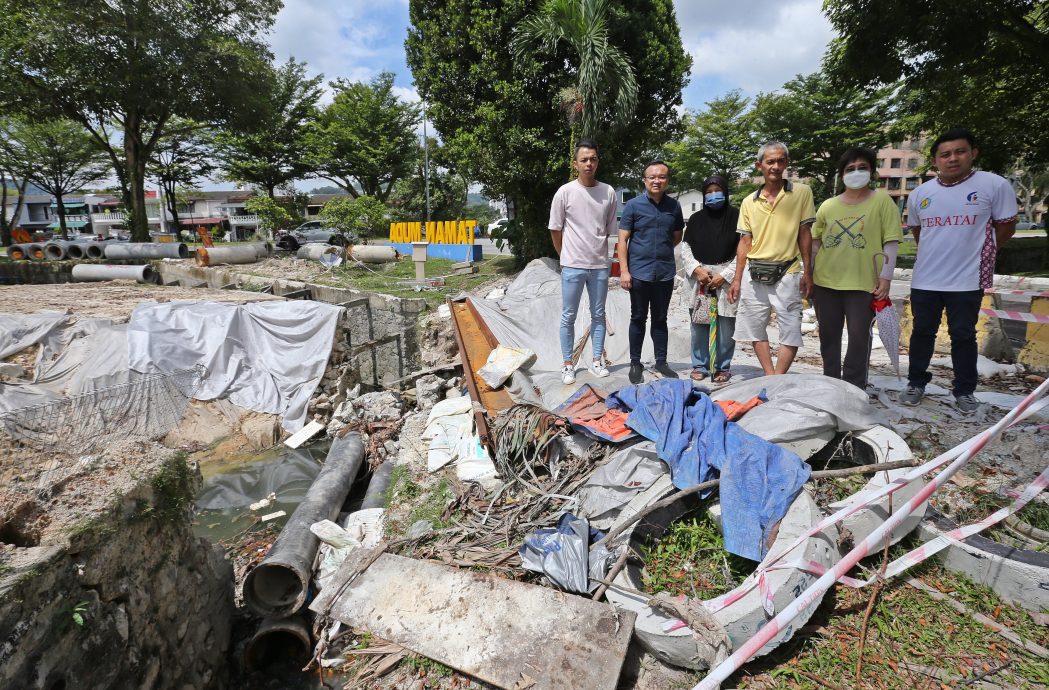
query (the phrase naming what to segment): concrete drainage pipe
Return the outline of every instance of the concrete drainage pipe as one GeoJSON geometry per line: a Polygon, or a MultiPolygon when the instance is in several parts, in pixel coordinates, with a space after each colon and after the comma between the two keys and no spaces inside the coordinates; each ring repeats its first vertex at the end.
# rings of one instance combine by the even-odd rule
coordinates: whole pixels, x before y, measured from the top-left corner
{"type": "Polygon", "coordinates": [[[264,620],[245,648],[245,666],[253,670],[263,669],[277,663],[286,662],[290,667],[303,668],[308,664],[312,656],[313,647],[309,629],[304,618],[300,615],[287,618],[268,618],[264,620]]]}
{"type": "Polygon", "coordinates": [[[205,248],[200,246],[196,251],[196,261],[199,266],[214,266],[224,264],[247,264],[259,262],[260,255],[254,245],[239,245],[238,246],[205,248]]]}
{"type": "MultiPolygon", "coordinates": [[[[1049,553],[1030,549],[1016,548],[997,542],[978,534],[961,541],[953,540],[938,556],[946,567],[990,588],[1004,600],[1032,611],[1049,610],[1049,553]]],[[[919,532],[923,541],[934,539],[959,526],[946,517],[930,511],[930,516],[920,525],[919,532]]]]}
{"type": "Polygon", "coordinates": [[[182,259],[189,258],[188,247],[184,243],[166,242],[168,243],[159,242],[155,243],[107,243],[104,250],[105,259],[158,259],[165,258],[182,259]]]}
{"type": "Polygon", "coordinates": [[[67,248],[69,243],[62,241],[53,241],[45,244],[44,249],[45,255],[48,260],[57,261],[66,259],[68,256],[67,248]]]}
{"type": "Polygon", "coordinates": [[[29,259],[28,249],[29,245],[21,244],[14,244],[8,247],[7,254],[8,258],[13,261],[20,261],[29,259]]]}
{"type": "Polygon", "coordinates": [[[348,254],[354,259],[363,263],[384,263],[397,261],[400,255],[393,246],[383,245],[352,245],[347,248],[348,254]]]}
{"type": "Polygon", "coordinates": [[[47,259],[43,244],[31,243],[33,244],[24,245],[27,258],[32,261],[42,261],[47,259]]]}
{"type": "Polygon", "coordinates": [[[264,560],[247,574],[243,587],[245,602],[259,616],[290,617],[301,608],[306,600],[314,562],[321,542],[310,530],[311,525],[322,520],[335,520],[364,462],[364,447],[359,434],[353,432],[334,440],[326,458],[324,466],[313,482],[302,502],[291,516],[264,560]]]}
{"type": "Polygon", "coordinates": [[[296,258],[300,259],[315,260],[319,260],[322,255],[333,254],[343,259],[347,256],[345,248],[325,244],[309,243],[301,246],[297,251],[296,258]]]}
{"type": "Polygon", "coordinates": [[[106,281],[113,280],[135,280],[141,283],[153,283],[156,279],[156,273],[150,265],[133,266],[115,265],[79,264],[72,267],[72,278],[74,282],[106,281]]]}
{"type": "MultiPolygon", "coordinates": [[[[886,427],[878,426],[853,435],[853,458],[857,465],[895,462],[914,458],[904,439],[886,427]]],[[[851,515],[841,522],[841,527],[851,535],[853,543],[859,543],[865,539],[891,515],[890,506],[902,507],[924,487],[925,481],[916,480],[898,490],[890,496],[883,497],[871,505],[851,515]]],[[[925,514],[928,504],[924,502],[892,533],[890,544],[895,544],[918,526],[925,514]]],[[[875,474],[867,483],[859,495],[881,488],[912,471],[909,467],[875,474]]],[[[851,497],[828,505],[827,512],[832,513],[848,505],[851,497]]],[[[876,548],[883,548],[884,542],[876,548]]]]}
{"type": "Polygon", "coordinates": [[[65,247],[67,259],[76,260],[85,258],[85,247],[86,243],[74,242],[68,242],[65,247]]]}

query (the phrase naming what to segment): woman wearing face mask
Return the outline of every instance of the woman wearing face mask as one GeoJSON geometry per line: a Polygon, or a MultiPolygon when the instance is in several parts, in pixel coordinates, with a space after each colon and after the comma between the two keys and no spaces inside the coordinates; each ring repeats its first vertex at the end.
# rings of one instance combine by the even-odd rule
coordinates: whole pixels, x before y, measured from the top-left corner
{"type": "Polygon", "coordinates": [[[691,321],[692,363],[692,380],[701,381],[711,375],[714,383],[725,383],[731,378],[730,369],[735,343],[734,338],[736,305],[728,301],[727,293],[735,274],[736,252],[740,237],[737,231],[739,210],[728,202],[728,182],[723,176],[714,175],[705,179],[702,185],[704,200],[703,207],[689,218],[682,242],[678,245],[679,259],[690,289],[690,313],[694,313],[701,301],[700,287],[717,300],[716,349],[712,363],[709,348],[710,325],[691,321]]]}
{"type": "Polygon", "coordinates": [[[812,229],[813,244],[814,286],[812,297],[819,326],[820,345],[825,375],[844,380],[866,390],[874,317],[872,300],[887,297],[895,265],[899,242],[902,238],[900,213],[890,196],[870,188],[871,176],[876,167],[875,151],[862,147],[852,147],[845,152],[838,162],[838,175],[845,185],[844,193],[822,202],[812,229]],[[843,330],[847,327],[848,345],[843,364],[841,355],[843,330]]]}

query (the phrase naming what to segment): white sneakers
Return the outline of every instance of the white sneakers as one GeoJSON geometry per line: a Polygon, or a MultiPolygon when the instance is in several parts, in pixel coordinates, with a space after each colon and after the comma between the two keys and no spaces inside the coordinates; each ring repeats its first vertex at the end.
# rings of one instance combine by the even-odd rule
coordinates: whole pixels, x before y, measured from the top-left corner
{"type": "Polygon", "coordinates": [[[601,359],[594,359],[590,365],[589,370],[593,375],[599,378],[603,378],[609,376],[609,371],[601,359]]]}
{"type": "MultiPolygon", "coordinates": [[[[588,369],[591,374],[598,378],[603,378],[608,377],[610,372],[601,359],[597,360],[593,360],[588,369]]],[[[561,371],[562,375],[562,381],[564,385],[569,385],[575,383],[576,379],[575,368],[573,364],[564,364],[561,371]]]]}

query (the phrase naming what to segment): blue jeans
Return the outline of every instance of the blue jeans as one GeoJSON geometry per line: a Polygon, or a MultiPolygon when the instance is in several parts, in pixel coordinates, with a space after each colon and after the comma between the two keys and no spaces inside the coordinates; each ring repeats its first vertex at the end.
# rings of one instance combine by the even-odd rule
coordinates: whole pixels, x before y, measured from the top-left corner
{"type": "Polygon", "coordinates": [[[692,368],[712,375],[719,371],[729,371],[735,345],[734,334],[736,317],[717,316],[716,357],[715,368],[711,369],[709,351],[709,337],[710,325],[691,323],[692,368]]]}
{"type": "Polygon", "coordinates": [[[572,353],[575,345],[574,326],[583,289],[585,285],[590,306],[591,320],[590,335],[592,339],[594,358],[599,358],[604,350],[605,326],[605,304],[608,287],[609,268],[594,269],[563,267],[561,272],[562,310],[560,325],[560,343],[563,361],[573,361],[572,353]]]}

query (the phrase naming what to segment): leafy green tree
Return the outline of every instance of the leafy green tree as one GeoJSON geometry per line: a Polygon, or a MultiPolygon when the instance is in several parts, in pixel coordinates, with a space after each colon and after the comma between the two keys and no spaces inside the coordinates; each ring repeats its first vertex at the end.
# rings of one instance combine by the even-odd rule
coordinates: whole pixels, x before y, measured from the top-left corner
{"type": "Polygon", "coordinates": [[[284,206],[271,196],[255,196],[248,199],[245,203],[245,210],[249,213],[257,215],[259,219],[259,228],[264,231],[271,237],[278,231],[293,228],[296,224],[295,219],[284,206]]]}
{"type": "Polygon", "coordinates": [[[321,210],[320,216],[324,224],[346,234],[352,233],[364,239],[372,237],[383,236],[389,229],[389,220],[386,205],[375,197],[367,196],[350,197],[346,196],[330,199],[321,210]]]}
{"type": "Polygon", "coordinates": [[[900,137],[907,125],[898,119],[899,114],[895,106],[896,87],[861,88],[840,83],[821,72],[805,76],[800,75],[785,84],[781,92],[758,95],[754,108],[754,123],[756,131],[763,140],[781,140],[790,148],[791,166],[803,177],[810,178],[817,201],[833,196],[833,184],[838,158],[851,146],[862,145],[877,149],[900,137]]]}
{"type": "Polygon", "coordinates": [[[192,187],[197,179],[210,175],[215,169],[209,137],[195,128],[191,122],[179,121],[177,126],[189,131],[185,134],[176,136],[168,135],[159,140],[151,156],[149,169],[162,190],[167,210],[177,231],[181,230],[178,207],[187,200],[183,190],[192,187]]]}
{"type": "Polygon", "coordinates": [[[885,0],[875,3],[858,0],[827,0],[823,9],[840,36],[829,53],[833,73],[843,81],[867,85],[891,84],[902,78],[915,95],[907,104],[920,129],[934,136],[952,127],[965,126],[976,134],[980,150],[980,166],[1004,173],[1017,159],[1027,166],[1049,160],[1049,51],[1049,4],[1041,0],[969,0],[963,4],[946,0],[885,0]]]}
{"type": "MultiPolygon", "coordinates": [[[[449,160],[446,151],[434,138],[429,140],[430,156],[430,178],[429,182],[430,200],[430,219],[461,219],[466,202],[468,184],[466,180],[454,170],[454,162],[449,160]]],[[[398,181],[388,199],[388,204],[392,221],[426,221],[426,185],[423,156],[420,149],[415,166],[410,175],[398,181]]]]}
{"type": "Polygon", "coordinates": [[[671,182],[676,190],[683,191],[699,188],[703,180],[713,174],[723,175],[731,181],[750,176],[754,168],[754,159],[758,144],[754,130],[753,113],[750,109],[750,101],[738,89],[707,102],[704,110],[689,112],[684,116],[684,134],[680,139],[667,145],[668,160],[673,170],[671,182]]]}
{"type": "Polygon", "coordinates": [[[73,192],[81,190],[84,186],[105,178],[109,172],[108,158],[91,135],[78,123],[62,119],[33,122],[10,120],[2,138],[6,156],[13,161],[19,161],[21,175],[39,188],[55,197],[62,237],[68,239],[67,225],[65,215],[64,197],[73,192]]]}
{"type": "Polygon", "coordinates": [[[415,128],[420,120],[419,107],[404,101],[393,92],[394,73],[383,72],[368,83],[337,80],[331,83],[336,92],[332,102],[322,112],[309,137],[312,160],[318,175],[333,182],[352,196],[371,196],[385,201],[396,183],[412,173],[419,158],[415,128]]]}
{"type": "MultiPolygon", "coordinates": [[[[506,199],[515,220],[503,234],[520,262],[553,253],[547,226],[551,197],[563,180],[571,128],[558,109],[562,90],[578,84],[570,47],[561,42],[554,53],[534,52],[516,59],[506,47],[512,42],[515,28],[536,10],[531,0],[502,0],[482,4],[467,0],[411,0],[407,59],[419,91],[428,104],[428,113],[456,170],[466,178],[480,183],[487,197],[506,199]]],[[[659,147],[676,132],[682,90],[691,62],[683,48],[671,0],[624,0],[607,8],[608,41],[619,48],[633,65],[638,89],[637,107],[625,127],[596,133],[601,150],[600,179],[614,184],[645,152],[659,147]]]]}
{"type": "Polygon", "coordinates": [[[307,79],[305,63],[289,58],[288,62],[272,71],[272,83],[266,93],[269,102],[264,117],[257,121],[251,130],[225,131],[218,133],[215,138],[216,152],[225,176],[230,180],[259,186],[272,198],[276,188],[293,180],[307,176],[315,171],[315,166],[307,155],[308,134],[318,115],[317,104],[322,93],[322,75],[307,79]]]}
{"type": "Polygon", "coordinates": [[[534,51],[554,55],[561,44],[569,45],[575,57],[575,84],[560,91],[560,104],[567,117],[572,134],[569,150],[573,152],[577,126],[582,137],[592,137],[611,127],[621,127],[628,123],[637,106],[638,87],[631,61],[609,38],[609,3],[605,0],[546,0],[539,10],[525,19],[516,29],[512,46],[518,60],[527,60],[534,51]]]}
{"type": "Polygon", "coordinates": [[[110,159],[131,216],[130,223],[134,240],[149,239],[144,197],[147,162],[161,136],[181,133],[171,122],[176,115],[211,124],[243,125],[256,119],[260,112],[258,94],[265,92],[268,51],[262,39],[280,7],[280,0],[177,0],[84,2],[80,0],[52,0],[27,3],[19,0],[0,0],[0,97],[13,108],[42,119],[68,118],[87,128],[110,159]]]}
{"type": "Polygon", "coordinates": [[[1040,166],[1026,166],[1022,164],[1017,164],[1008,176],[1011,180],[1024,209],[1027,221],[1034,221],[1034,211],[1037,206],[1049,202],[1049,168],[1044,164],[1040,166]]]}
{"type": "Polygon", "coordinates": [[[500,214],[497,210],[488,204],[484,203],[469,204],[463,211],[461,217],[467,219],[477,220],[478,224],[478,228],[482,229],[499,218],[500,214]]]}

